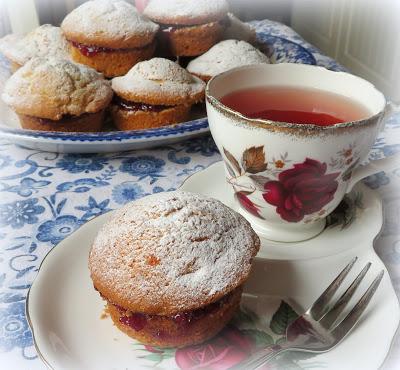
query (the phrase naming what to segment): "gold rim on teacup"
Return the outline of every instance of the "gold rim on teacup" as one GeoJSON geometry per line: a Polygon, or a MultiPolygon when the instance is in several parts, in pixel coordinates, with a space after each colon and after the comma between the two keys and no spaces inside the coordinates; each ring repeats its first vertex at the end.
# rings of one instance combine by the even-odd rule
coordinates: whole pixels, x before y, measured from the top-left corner
{"type": "Polygon", "coordinates": [[[235,124],[242,124],[271,131],[279,131],[290,132],[293,134],[301,136],[318,135],[338,130],[347,130],[356,129],[360,126],[364,127],[370,125],[374,125],[377,119],[384,115],[388,105],[383,94],[377,90],[373,84],[361,78],[346,72],[332,71],[322,67],[310,65],[297,65],[292,63],[280,63],[282,64],[270,65],[267,64],[268,68],[273,67],[284,67],[290,64],[292,68],[298,66],[302,69],[318,70],[324,73],[329,73],[345,76],[367,85],[374,90],[377,95],[382,99],[382,108],[376,113],[367,118],[354,121],[345,122],[327,126],[320,126],[312,124],[304,124],[292,123],[262,119],[251,118],[237,111],[232,109],[225,105],[216,97],[211,92],[212,87],[215,82],[223,78],[243,70],[248,70],[252,68],[258,69],[262,65],[246,66],[238,67],[222,73],[211,78],[206,87],[205,93],[207,102],[213,106],[218,112],[234,120],[235,124]]]}

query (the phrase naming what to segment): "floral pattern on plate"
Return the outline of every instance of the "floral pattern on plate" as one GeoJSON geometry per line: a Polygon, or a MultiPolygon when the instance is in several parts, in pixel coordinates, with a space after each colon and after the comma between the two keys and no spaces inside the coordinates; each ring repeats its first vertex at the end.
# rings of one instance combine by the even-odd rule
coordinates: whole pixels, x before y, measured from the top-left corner
{"type": "MultiPolygon", "coordinates": [[[[267,318],[263,317],[263,322],[269,322],[269,326],[263,328],[259,318],[251,311],[243,308],[238,312],[230,324],[226,327],[214,338],[202,344],[179,349],[163,349],[155,347],[138,344],[134,344],[139,357],[149,361],[149,366],[162,367],[164,362],[172,358],[178,368],[182,370],[199,369],[208,369],[223,370],[228,369],[244,360],[252,354],[262,348],[282,343],[285,339],[286,327],[299,316],[296,313],[290,305],[284,301],[280,301],[278,307],[271,317],[267,318]]],[[[296,366],[296,360],[291,359],[284,364],[291,363],[299,369],[304,368],[297,364],[296,366]]],[[[272,369],[278,368],[276,363],[271,363],[265,368],[272,369]]],[[[271,305],[276,305],[275,300],[271,305]]]]}

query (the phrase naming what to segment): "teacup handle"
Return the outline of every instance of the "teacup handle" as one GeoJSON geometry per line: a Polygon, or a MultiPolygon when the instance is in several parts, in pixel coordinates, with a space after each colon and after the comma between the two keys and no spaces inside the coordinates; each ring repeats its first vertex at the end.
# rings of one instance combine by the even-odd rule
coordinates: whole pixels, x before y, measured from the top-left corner
{"type": "MultiPolygon", "coordinates": [[[[389,157],[378,160],[371,161],[368,165],[358,167],[353,173],[350,181],[348,186],[347,193],[349,193],[358,182],[366,177],[382,171],[390,172],[396,169],[400,168],[400,154],[396,154],[389,157]]],[[[389,102],[386,107],[384,119],[396,112],[400,112],[400,107],[390,102],[389,102]]]]}
{"type": "Polygon", "coordinates": [[[358,182],[366,177],[382,171],[390,172],[396,169],[400,168],[400,154],[395,154],[395,155],[385,158],[379,160],[375,160],[366,165],[358,167],[353,173],[346,192],[349,193],[358,182]]]}

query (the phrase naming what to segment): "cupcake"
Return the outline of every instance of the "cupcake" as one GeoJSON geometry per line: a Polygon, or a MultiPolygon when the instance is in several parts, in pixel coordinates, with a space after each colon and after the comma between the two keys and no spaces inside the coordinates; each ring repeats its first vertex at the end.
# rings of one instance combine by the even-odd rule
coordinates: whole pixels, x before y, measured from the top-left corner
{"type": "Polygon", "coordinates": [[[190,73],[200,78],[206,82],[216,75],[237,67],[255,64],[265,63],[269,63],[269,58],[264,54],[250,44],[244,41],[234,40],[225,40],[212,47],[209,51],[193,60],[188,64],[187,69],[190,73]]]}
{"type": "Polygon", "coordinates": [[[11,67],[14,72],[33,58],[42,57],[51,57],[63,59],[69,59],[68,44],[63,35],[59,27],[55,27],[49,24],[45,24],[35,29],[26,35],[25,36],[12,34],[4,37],[0,40],[0,50],[11,63],[11,67]]]}
{"type": "Polygon", "coordinates": [[[225,21],[228,10],[228,6],[226,0],[151,0],[144,10],[144,14],[160,25],[160,44],[164,44],[172,56],[196,56],[202,54],[208,50],[222,38],[222,34],[226,26],[225,21]]]}
{"type": "Polygon", "coordinates": [[[106,81],[102,75],[91,68],[65,60],[52,58],[36,58],[28,62],[7,80],[2,97],[5,103],[15,110],[19,117],[21,126],[26,129],[48,131],[82,132],[99,131],[102,126],[104,111],[111,101],[113,93],[109,81],[106,81]]]}
{"type": "Polygon", "coordinates": [[[61,27],[70,45],[70,52],[74,61],[90,66],[108,77],[120,76],[126,74],[132,66],[141,61],[149,59],[153,56],[156,44],[155,37],[159,27],[145,17],[138,13],[134,6],[124,1],[94,0],[85,3],[68,14],[62,23],[61,27]]]}
{"type": "Polygon", "coordinates": [[[204,97],[205,83],[198,78],[190,74],[177,64],[169,60],[161,58],[155,58],[148,61],[138,63],[130,70],[126,76],[117,77],[112,80],[112,87],[115,93],[111,108],[111,112],[115,125],[121,130],[128,130],[152,128],[182,122],[188,119],[191,107],[195,103],[201,101],[204,97]]]}
{"type": "Polygon", "coordinates": [[[106,302],[107,310],[116,326],[128,335],[146,344],[161,347],[181,347],[203,342],[217,334],[230,320],[239,306],[243,285],[249,275],[253,258],[259,249],[260,240],[243,217],[218,201],[195,194],[178,191],[153,195],[128,204],[114,214],[99,232],[95,239],[89,255],[89,267],[94,286],[106,302]]]}

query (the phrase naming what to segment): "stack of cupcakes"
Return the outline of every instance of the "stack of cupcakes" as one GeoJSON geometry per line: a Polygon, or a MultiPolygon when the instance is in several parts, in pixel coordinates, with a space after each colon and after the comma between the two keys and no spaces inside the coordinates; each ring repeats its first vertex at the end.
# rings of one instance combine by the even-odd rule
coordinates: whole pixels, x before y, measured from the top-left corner
{"type": "Polygon", "coordinates": [[[13,71],[21,70],[7,82],[3,94],[3,99],[18,115],[23,129],[76,132],[101,131],[104,114],[110,112],[116,127],[121,130],[136,130],[161,127],[189,120],[192,105],[202,101],[204,97],[205,84],[211,77],[231,68],[242,65],[268,62],[268,58],[249,44],[235,40],[220,42],[224,35],[244,35],[243,39],[253,41],[254,32],[229,13],[226,0],[156,0],[142,1],[140,12],[130,3],[122,0],[89,0],[66,16],[60,27],[44,24],[26,35],[8,35],[0,40],[0,51],[10,60],[13,71]],[[185,71],[178,63],[186,58],[193,59],[185,71]],[[154,57],[156,50],[160,56],[160,49],[162,54],[178,62],[154,57]],[[103,77],[112,79],[112,85],[106,81],[103,77]],[[82,81],[89,85],[83,86],[82,81]]]}

